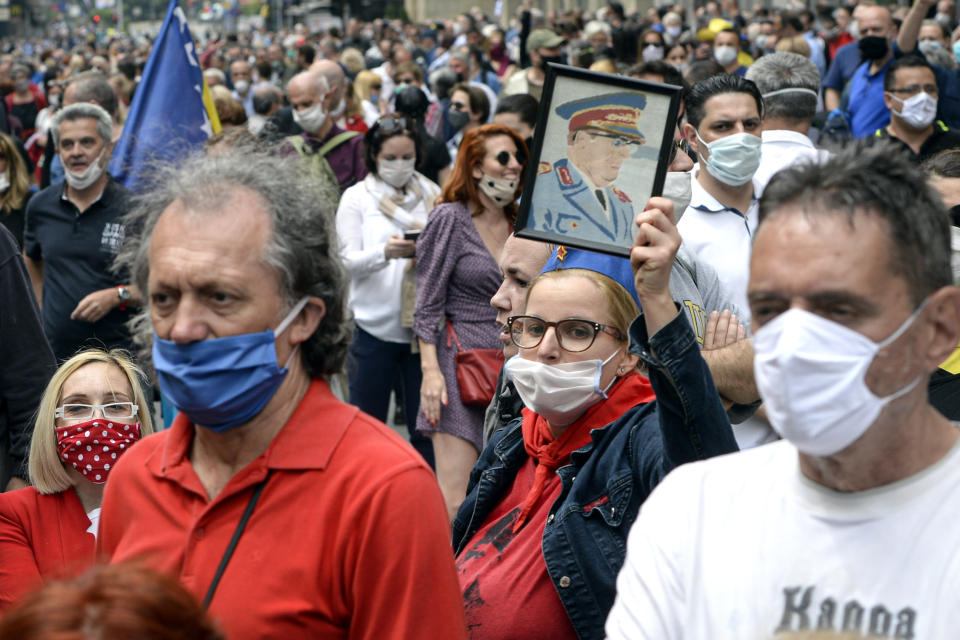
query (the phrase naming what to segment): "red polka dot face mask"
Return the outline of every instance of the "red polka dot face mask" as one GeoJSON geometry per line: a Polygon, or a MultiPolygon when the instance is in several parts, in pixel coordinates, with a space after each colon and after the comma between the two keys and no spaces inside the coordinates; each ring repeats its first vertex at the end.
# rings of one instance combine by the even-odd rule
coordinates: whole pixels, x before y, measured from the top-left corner
{"type": "Polygon", "coordinates": [[[140,423],[126,424],[99,418],[95,418],[84,422],[55,428],[59,454],[62,460],[80,473],[87,479],[96,484],[105,483],[110,471],[115,465],[118,458],[140,438],[140,423]]]}

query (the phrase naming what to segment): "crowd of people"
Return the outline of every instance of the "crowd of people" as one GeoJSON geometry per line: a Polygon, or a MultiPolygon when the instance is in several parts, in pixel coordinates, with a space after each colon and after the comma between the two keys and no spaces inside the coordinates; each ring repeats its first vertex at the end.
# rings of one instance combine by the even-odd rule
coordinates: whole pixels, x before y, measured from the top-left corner
{"type": "Polygon", "coordinates": [[[710,0],[688,15],[682,4],[629,13],[613,0],[598,10],[541,11],[525,2],[514,16],[493,17],[478,9],[433,23],[351,20],[341,29],[194,33],[197,55],[222,128],[174,162],[155,163],[135,194],[106,169],[152,49],[149,38],[81,32],[0,44],[0,487],[0,639],[53,637],[328,638],[772,638],[949,638],[960,621],[951,593],[960,585],[959,552],[942,541],[960,503],[960,270],[960,37],[953,0],[916,0],[911,8],[872,3],[776,9],[710,0]],[[553,63],[677,88],[662,151],[663,188],[644,202],[632,202],[617,185],[635,179],[628,161],[649,139],[641,103],[601,94],[561,104],[548,94],[553,63]],[[588,220],[629,248],[629,259],[535,238],[519,229],[523,210],[584,229],[588,220]],[[564,158],[536,158],[552,116],[567,128],[564,158]],[[538,202],[524,188],[535,176],[556,189],[538,202]]]}

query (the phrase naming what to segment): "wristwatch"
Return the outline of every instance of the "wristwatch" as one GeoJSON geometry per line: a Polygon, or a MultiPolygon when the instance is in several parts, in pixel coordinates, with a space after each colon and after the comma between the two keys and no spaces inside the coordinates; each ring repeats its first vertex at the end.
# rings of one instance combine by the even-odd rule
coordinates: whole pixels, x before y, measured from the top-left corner
{"type": "Polygon", "coordinates": [[[118,309],[122,311],[126,309],[129,302],[132,296],[130,291],[128,287],[122,286],[117,286],[117,295],[121,302],[118,306],[118,309]]]}

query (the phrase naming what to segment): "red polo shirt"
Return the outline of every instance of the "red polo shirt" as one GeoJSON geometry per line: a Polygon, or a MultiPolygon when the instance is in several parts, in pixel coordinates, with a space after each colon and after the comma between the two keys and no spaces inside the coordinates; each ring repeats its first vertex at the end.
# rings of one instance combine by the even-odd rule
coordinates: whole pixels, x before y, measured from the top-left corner
{"type": "Polygon", "coordinates": [[[209,500],[188,458],[194,427],[181,413],[169,430],[146,438],[129,450],[113,471],[105,491],[97,548],[115,563],[139,558],[150,566],[175,575],[202,600],[255,485],[273,470],[209,608],[231,640],[262,638],[294,638],[461,639],[467,636],[444,504],[433,473],[411,447],[385,425],[334,398],[325,382],[315,380],[287,424],[261,456],[235,475],[213,500],[209,500]]]}

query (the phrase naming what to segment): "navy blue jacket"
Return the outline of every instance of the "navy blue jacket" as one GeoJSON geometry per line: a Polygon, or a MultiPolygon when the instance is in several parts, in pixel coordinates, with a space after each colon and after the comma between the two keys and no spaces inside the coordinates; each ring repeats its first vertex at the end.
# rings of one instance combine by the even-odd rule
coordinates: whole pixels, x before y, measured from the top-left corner
{"type": "MultiPolygon", "coordinates": [[[[571,454],[571,463],[556,470],[562,481],[561,493],[551,507],[544,530],[542,548],[548,572],[579,638],[604,638],[604,623],[615,597],[615,580],[625,559],[627,535],[643,501],[664,476],[677,465],[738,450],[732,430],[695,337],[683,313],[678,315],[647,341],[644,317],[640,315],[629,328],[635,351],[648,364],[650,380],[658,398],[655,402],[636,406],[605,428],[592,430],[592,442],[571,454]]],[[[467,495],[453,524],[453,545],[458,556],[512,485],[518,471],[528,457],[523,444],[520,418],[494,435],[471,472],[467,495]]]]}

